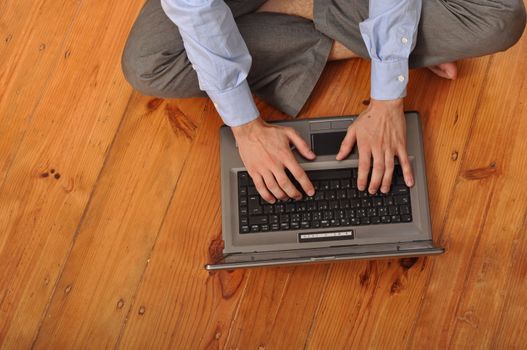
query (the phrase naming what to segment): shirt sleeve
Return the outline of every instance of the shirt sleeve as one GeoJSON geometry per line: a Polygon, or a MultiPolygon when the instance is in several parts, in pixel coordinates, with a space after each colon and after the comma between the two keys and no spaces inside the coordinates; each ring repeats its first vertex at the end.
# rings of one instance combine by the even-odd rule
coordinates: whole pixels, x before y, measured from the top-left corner
{"type": "Polygon", "coordinates": [[[244,124],[258,117],[259,114],[246,79],[251,66],[252,60],[245,43],[237,27],[232,14],[230,10],[223,0],[161,0],[162,8],[169,18],[177,25],[181,35],[187,55],[197,73],[200,89],[207,92],[224,122],[230,126],[236,126],[244,124]]]}
{"type": "Polygon", "coordinates": [[[360,31],[371,58],[371,97],[380,100],[389,100],[401,98],[406,96],[406,88],[408,81],[408,57],[415,46],[418,25],[421,14],[422,0],[369,0],[369,18],[359,24],[360,31]]]}

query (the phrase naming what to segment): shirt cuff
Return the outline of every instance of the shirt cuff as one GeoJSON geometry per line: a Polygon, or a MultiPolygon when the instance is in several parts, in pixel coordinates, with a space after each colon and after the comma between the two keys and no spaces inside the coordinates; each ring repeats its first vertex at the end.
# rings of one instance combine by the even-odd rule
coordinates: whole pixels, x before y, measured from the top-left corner
{"type": "Polygon", "coordinates": [[[250,90],[247,80],[245,80],[235,88],[225,91],[206,91],[213,102],[216,109],[226,125],[233,127],[247,123],[255,119],[259,116],[259,112],[257,108],[250,90]]]}
{"type": "Polygon", "coordinates": [[[406,96],[406,88],[408,80],[408,60],[390,61],[382,61],[375,59],[371,59],[371,98],[378,100],[391,100],[401,98],[406,96]]]}

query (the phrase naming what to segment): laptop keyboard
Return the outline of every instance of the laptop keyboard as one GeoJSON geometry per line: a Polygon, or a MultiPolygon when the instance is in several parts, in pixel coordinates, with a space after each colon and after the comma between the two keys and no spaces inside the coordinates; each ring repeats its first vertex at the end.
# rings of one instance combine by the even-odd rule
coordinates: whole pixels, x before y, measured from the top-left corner
{"type": "Polygon", "coordinates": [[[412,221],[409,188],[405,185],[400,165],[396,165],[394,171],[390,192],[384,194],[379,191],[373,195],[357,189],[357,168],[305,171],[315,188],[315,196],[308,196],[303,192],[299,183],[288,173],[292,183],[299,189],[303,196],[301,200],[294,200],[278,201],[274,204],[270,204],[261,198],[247,172],[238,172],[238,194],[240,233],[251,233],[271,231],[280,231],[348,226],[401,223],[412,221]]]}

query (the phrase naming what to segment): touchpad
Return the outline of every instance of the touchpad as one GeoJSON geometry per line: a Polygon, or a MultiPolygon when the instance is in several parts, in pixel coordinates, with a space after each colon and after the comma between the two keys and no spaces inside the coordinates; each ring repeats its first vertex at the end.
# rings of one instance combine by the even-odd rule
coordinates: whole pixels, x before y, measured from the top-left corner
{"type": "Polygon", "coordinates": [[[346,131],[340,131],[336,132],[319,133],[311,134],[311,144],[312,148],[316,155],[335,155],[338,153],[341,144],[346,134],[346,131]]]}

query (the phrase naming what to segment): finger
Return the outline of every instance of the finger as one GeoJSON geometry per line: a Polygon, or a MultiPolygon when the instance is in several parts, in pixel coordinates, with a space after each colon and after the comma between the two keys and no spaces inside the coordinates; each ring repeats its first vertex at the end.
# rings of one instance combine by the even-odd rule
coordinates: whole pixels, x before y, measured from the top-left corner
{"type": "Polygon", "coordinates": [[[272,204],[274,204],[276,201],[275,197],[269,192],[265,184],[261,175],[257,174],[253,175],[255,176],[251,175],[253,181],[258,192],[263,199],[272,204]]]}
{"type": "Polygon", "coordinates": [[[315,192],[314,187],[305,172],[303,168],[298,164],[294,158],[291,158],[286,164],[287,168],[289,169],[291,173],[300,184],[305,193],[309,196],[313,196],[315,192]]]}
{"type": "Polygon", "coordinates": [[[278,184],[282,190],[286,193],[289,198],[293,198],[297,200],[301,199],[302,195],[301,194],[296,188],[285,173],[284,169],[280,168],[278,168],[273,171],[274,178],[275,177],[278,184]]]}
{"type": "Polygon", "coordinates": [[[351,127],[349,127],[345,137],[342,142],[338,153],[336,156],[336,160],[341,160],[347,157],[351,151],[356,141],[356,137],[355,128],[351,127]]]}
{"type": "Polygon", "coordinates": [[[374,194],[376,193],[381,183],[384,173],[385,168],[384,161],[385,161],[383,152],[379,149],[372,151],[373,157],[373,165],[372,174],[369,186],[369,193],[374,194]]]}
{"type": "Polygon", "coordinates": [[[394,154],[390,151],[386,151],[385,154],[385,169],[381,187],[381,192],[385,193],[389,192],[393,177],[394,165],[394,154]]]}
{"type": "Polygon", "coordinates": [[[287,196],[282,190],[278,184],[272,173],[270,171],[263,174],[263,178],[266,186],[269,191],[273,194],[275,198],[282,200],[286,200],[288,198],[287,196]]]}
{"type": "Polygon", "coordinates": [[[308,159],[314,159],[316,156],[314,152],[313,152],[305,141],[295,130],[291,128],[287,128],[287,136],[297,149],[301,155],[308,159]]]}
{"type": "Polygon", "coordinates": [[[402,169],[405,182],[408,187],[412,187],[414,184],[413,174],[411,166],[406,149],[406,146],[403,146],[399,148],[398,153],[398,158],[402,169]]]}
{"type": "Polygon", "coordinates": [[[359,167],[358,171],[357,188],[361,191],[365,191],[367,184],[367,180],[370,168],[371,162],[371,151],[369,147],[361,147],[359,144],[359,167]]]}

